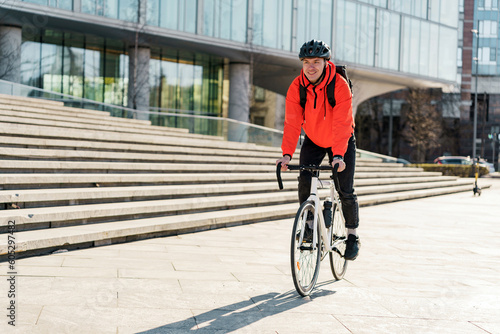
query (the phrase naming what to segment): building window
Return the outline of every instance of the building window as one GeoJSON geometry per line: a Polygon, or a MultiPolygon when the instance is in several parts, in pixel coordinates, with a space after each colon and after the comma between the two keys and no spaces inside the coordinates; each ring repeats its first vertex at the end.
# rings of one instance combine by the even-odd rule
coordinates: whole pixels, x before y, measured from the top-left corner
{"type": "MultiPolygon", "coordinates": [[[[329,0],[298,0],[297,17],[297,39],[296,50],[299,50],[303,43],[312,39],[319,39],[325,41],[328,45],[332,46],[332,32],[333,10],[333,1],[329,0]]],[[[348,15],[343,19],[352,21],[356,20],[353,16],[348,15]]],[[[371,10],[375,11],[375,9],[370,7],[371,10]]],[[[367,8],[367,6],[361,6],[367,8]]]]}
{"type": "Polygon", "coordinates": [[[253,42],[256,44],[284,50],[291,51],[292,19],[292,2],[288,0],[268,1],[258,0],[254,0],[253,7],[253,42]]]}
{"type": "Polygon", "coordinates": [[[496,21],[493,21],[486,20],[482,21],[479,21],[479,34],[481,38],[495,38],[498,36],[497,29],[498,26],[496,21]]]}
{"type": "Polygon", "coordinates": [[[336,40],[336,45],[343,46],[334,49],[336,59],[357,63],[370,66],[374,66],[375,47],[376,8],[347,1],[338,1],[336,17],[337,19],[336,40]]]}
{"type": "Polygon", "coordinates": [[[479,64],[484,65],[494,65],[496,62],[496,50],[495,48],[485,47],[481,47],[478,49],[479,57],[479,64]]]}
{"type": "Polygon", "coordinates": [[[247,14],[247,0],[203,0],[203,35],[241,42],[246,42],[247,14]]]}
{"type": "Polygon", "coordinates": [[[498,0],[478,0],[477,3],[478,10],[497,10],[498,8],[498,0]]]}
{"type": "Polygon", "coordinates": [[[121,20],[133,22],[137,22],[138,20],[139,3],[138,0],[81,0],[81,12],[88,14],[107,17],[121,20]]]}
{"type": "Polygon", "coordinates": [[[462,67],[462,48],[458,48],[457,51],[457,67],[462,67]]]}
{"type": "Polygon", "coordinates": [[[169,29],[183,31],[192,33],[196,33],[197,9],[196,0],[147,0],[147,24],[150,25],[157,26],[169,29]]]}
{"type": "Polygon", "coordinates": [[[265,89],[257,86],[254,86],[254,98],[256,102],[264,102],[265,100],[265,89]]]}
{"type": "Polygon", "coordinates": [[[59,8],[69,10],[73,10],[73,1],[63,0],[23,0],[24,2],[28,2],[37,4],[42,5],[59,8]]]}

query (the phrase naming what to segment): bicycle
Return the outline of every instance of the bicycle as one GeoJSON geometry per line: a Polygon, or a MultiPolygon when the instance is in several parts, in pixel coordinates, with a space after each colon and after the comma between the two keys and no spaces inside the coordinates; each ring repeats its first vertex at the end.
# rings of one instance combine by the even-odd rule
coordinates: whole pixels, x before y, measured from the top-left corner
{"type": "MultiPolygon", "coordinates": [[[[294,285],[298,293],[304,297],[310,295],[318,279],[321,261],[329,254],[331,270],[336,280],[340,280],[344,277],[347,267],[347,262],[344,256],[347,238],[347,231],[341,203],[339,196],[340,188],[337,173],[338,166],[308,166],[288,165],[288,170],[306,170],[312,173],[312,178],[310,195],[307,200],[300,205],[294,220],[291,241],[291,269],[294,285]],[[329,182],[331,205],[330,217],[326,216],[326,222],[318,194],[319,172],[322,170],[334,171],[330,177],[334,182],[329,182]],[[312,240],[307,234],[307,228],[312,234],[312,240]]],[[[276,171],[280,191],[283,189],[281,174],[281,163],[278,163],[276,171]]],[[[328,204],[328,198],[323,202],[328,204]]]]}

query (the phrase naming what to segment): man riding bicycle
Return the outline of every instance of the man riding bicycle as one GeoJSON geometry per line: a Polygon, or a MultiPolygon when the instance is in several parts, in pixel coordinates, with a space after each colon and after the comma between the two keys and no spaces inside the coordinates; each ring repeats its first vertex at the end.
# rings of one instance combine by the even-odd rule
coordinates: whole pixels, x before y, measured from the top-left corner
{"type": "MultiPolygon", "coordinates": [[[[352,111],[352,95],[349,85],[341,75],[336,74],[336,67],[330,60],[331,54],[330,47],[325,43],[319,40],[312,40],[303,44],[299,53],[299,58],[304,64],[300,75],[294,79],[287,92],[284,131],[281,148],[283,155],[276,163],[281,163],[283,172],[287,170],[287,166],[295,151],[302,128],[306,135],[300,151],[300,165],[320,165],[327,153],[332,166],[338,164],[340,191],[339,195],[342,203],[342,208],[349,236],[346,243],[345,260],[355,260],[359,250],[359,238],[357,234],[357,228],[359,224],[359,207],[356,194],[353,187],[355,170],[356,150],[354,132],[354,121],[352,111]],[[335,79],[334,94],[336,103],[334,107],[329,103],[327,95],[327,86],[335,79]],[[305,87],[307,99],[303,108],[301,104],[300,86],[305,87]]],[[[309,197],[312,174],[308,171],[301,171],[298,181],[299,202],[303,203],[309,197]]]]}

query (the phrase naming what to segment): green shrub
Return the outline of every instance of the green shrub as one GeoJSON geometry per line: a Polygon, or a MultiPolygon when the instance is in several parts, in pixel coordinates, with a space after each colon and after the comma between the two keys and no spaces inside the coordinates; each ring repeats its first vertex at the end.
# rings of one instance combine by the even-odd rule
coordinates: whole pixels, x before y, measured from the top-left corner
{"type": "MultiPolygon", "coordinates": [[[[474,166],[470,165],[463,165],[431,164],[412,164],[408,167],[419,167],[424,169],[424,171],[433,172],[440,172],[446,176],[469,177],[475,177],[474,170],[474,166]]],[[[488,168],[480,166],[479,169],[479,177],[489,174],[488,168]]]]}

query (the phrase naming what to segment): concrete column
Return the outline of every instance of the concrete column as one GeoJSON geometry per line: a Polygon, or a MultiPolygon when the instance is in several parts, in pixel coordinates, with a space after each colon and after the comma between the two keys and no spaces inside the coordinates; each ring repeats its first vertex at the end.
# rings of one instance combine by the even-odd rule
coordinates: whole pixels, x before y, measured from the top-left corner
{"type": "MultiPolygon", "coordinates": [[[[250,108],[250,64],[238,63],[231,63],[229,67],[229,77],[230,81],[228,118],[244,122],[249,122],[250,108]]],[[[232,141],[247,142],[248,138],[248,127],[241,125],[237,126],[231,125],[228,130],[228,140],[232,141]]]]}
{"type": "Polygon", "coordinates": [[[285,96],[280,94],[276,94],[276,102],[275,115],[275,119],[274,128],[279,130],[283,130],[284,128],[285,114],[286,98],[285,96]]]}
{"type": "MultiPolygon", "coordinates": [[[[136,48],[133,46],[129,48],[129,74],[128,97],[128,107],[133,109],[142,110],[148,110],[150,105],[149,96],[150,98],[149,72],[150,50],[148,47],[138,47],[136,52],[136,48]]],[[[149,119],[149,114],[145,113],[137,113],[136,118],[139,119],[149,119]]]]}
{"type": "Polygon", "coordinates": [[[0,79],[17,83],[21,82],[20,70],[21,64],[21,54],[22,32],[22,28],[13,26],[0,26],[0,79]]]}

